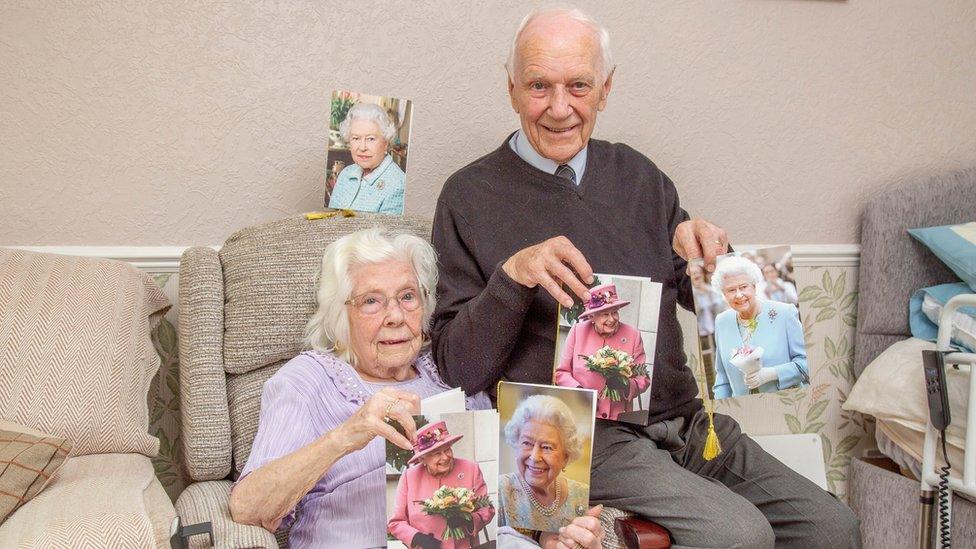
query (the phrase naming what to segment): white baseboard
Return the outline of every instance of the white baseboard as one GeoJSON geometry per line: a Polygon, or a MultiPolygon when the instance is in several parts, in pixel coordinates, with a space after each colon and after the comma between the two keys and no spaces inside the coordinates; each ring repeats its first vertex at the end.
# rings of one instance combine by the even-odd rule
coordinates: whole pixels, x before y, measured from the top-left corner
{"type": "MultiPolygon", "coordinates": [[[[141,269],[151,272],[178,272],[180,257],[187,246],[162,246],[158,247],[146,246],[8,246],[13,248],[39,252],[115,259],[128,262],[141,269]]],[[[855,266],[859,264],[860,247],[856,244],[800,244],[792,246],[795,266],[810,267],[855,266]]],[[[767,245],[736,245],[736,249],[746,249],[768,247],[767,245]]],[[[220,246],[210,246],[218,250],[220,246]]]]}

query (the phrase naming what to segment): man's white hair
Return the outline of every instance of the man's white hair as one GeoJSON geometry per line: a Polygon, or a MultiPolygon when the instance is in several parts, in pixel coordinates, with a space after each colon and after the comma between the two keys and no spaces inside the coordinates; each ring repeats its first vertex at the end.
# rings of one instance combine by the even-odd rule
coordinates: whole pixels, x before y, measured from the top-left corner
{"type": "Polygon", "coordinates": [[[598,70],[604,83],[614,68],[610,45],[610,38],[608,30],[581,10],[573,8],[547,7],[534,10],[524,17],[518,27],[512,40],[508,57],[505,66],[510,79],[514,81],[515,62],[520,38],[528,24],[537,18],[545,16],[562,15],[585,24],[591,28],[598,43],[600,50],[601,66],[598,70]]]}
{"type": "Polygon", "coordinates": [[[349,139],[349,127],[353,119],[366,120],[375,122],[379,128],[381,134],[387,142],[391,141],[396,135],[396,128],[386,111],[381,107],[373,103],[364,103],[360,102],[351,107],[339,127],[339,131],[341,139],[348,143],[349,139]]]}
{"type": "Polygon", "coordinates": [[[410,234],[396,234],[382,227],[359,230],[343,236],[327,246],[323,254],[317,296],[318,307],[307,323],[305,331],[305,342],[308,347],[324,352],[330,352],[354,366],[356,358],[349,349],[350,335],[348,312],[345,302],[352,297],[355,285],[351,272],[355,267],[397,260],[410,264],[416,274],[422,299],[422,330],[428,334],[429,322],[436,304],[435,290],[438,278],[436,254],[432,247],[426,240],[410,234]]]}

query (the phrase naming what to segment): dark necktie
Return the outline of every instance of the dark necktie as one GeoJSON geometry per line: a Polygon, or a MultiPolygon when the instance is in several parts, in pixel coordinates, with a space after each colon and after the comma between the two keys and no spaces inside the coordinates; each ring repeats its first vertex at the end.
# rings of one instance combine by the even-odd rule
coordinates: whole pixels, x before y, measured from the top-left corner
{"type": "Polygon", "coordinates": [[[576,176],[575,172],[572,167],[566,164],[558,165],[557,171],[556,169],[555,174],[558,177],[566,179],[571,182],[575,184],[576,182],[576,176]]]}

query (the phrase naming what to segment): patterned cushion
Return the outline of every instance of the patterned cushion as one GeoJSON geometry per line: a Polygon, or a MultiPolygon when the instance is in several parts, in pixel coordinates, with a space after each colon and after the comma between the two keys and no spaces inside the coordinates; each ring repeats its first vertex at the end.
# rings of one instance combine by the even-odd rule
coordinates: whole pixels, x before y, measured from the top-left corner
{"type": "Polygon", "coordinates": [[[71,443],[61,438],[47,436],[34,430],[23,428],[14,424],[0,421],[0,525],[15,510],[39,493],[68,457],[71,449],[71,443]]]}
{"type": "Polygon", "coordinates": [[[304,327],[315,308],[315,293],[322,254],[326,246],[340,237],[357,230],[380,225],[395,231],[409,232],[426,239],[430,239],[431,221],[417,217],[394,217],[386,215],[357,213],[354,218],[334,217],[311,221],[301,215],[241,230],[227,240],[219,253],[223,268],[225,301],[224,320],[224,368],[229,373],[241,374],[277,361],[293,358],[301,351],[304,327]]]}
{"type": "Polygon", "coordinates": [[[135,452],[154,457],[159,441],[148,434],[147,392],[151,380],[161,363],[149,337],[170,303],[150,276],[123,262],[0,249],[0,417],[71,440],[76,454],[135,452]]]}

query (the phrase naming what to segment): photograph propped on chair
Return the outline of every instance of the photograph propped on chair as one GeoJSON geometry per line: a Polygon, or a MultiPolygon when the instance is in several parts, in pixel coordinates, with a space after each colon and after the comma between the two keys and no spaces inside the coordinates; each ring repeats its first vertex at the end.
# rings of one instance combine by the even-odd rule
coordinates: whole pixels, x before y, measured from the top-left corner
{"type": "Polygon", "coordinates": [[[396,215],[403,215],[408,146],[412,115],[412,102],[399,98],[336,90],[331,97],[331,105],[324,203],[326,207],[396,215]]]}
{"type": "Polygon", "coordinates": [[[773,392],[798,387],[808,387],[810,377],[805,339],[796,284],[792,274],[792,254],[789,245],[731,253],[718,257],[714,271],[709,273],[703,268],[700,260],[690,262],[688,270],[692,285],[697,318],[699,353],[709,397],[718,400],[773,392]]]}
{"type": "Polygon", "coordinates": [[[596,418],[640,424],[647,422],[661,295],[661,284],[654,282],[649,278],[595,273],[588,302],[575,297],[573,307],[558,310],[553,383],[564,387],[593,389],[597,392],[596,418]]]}

